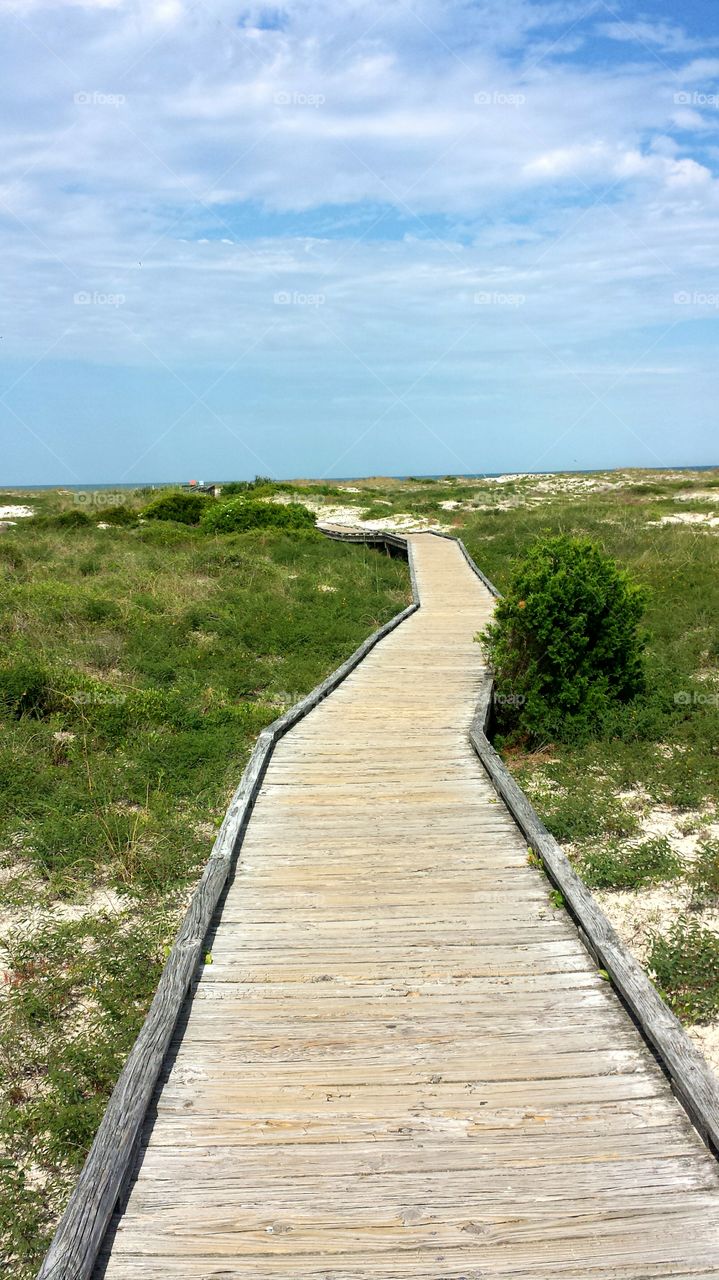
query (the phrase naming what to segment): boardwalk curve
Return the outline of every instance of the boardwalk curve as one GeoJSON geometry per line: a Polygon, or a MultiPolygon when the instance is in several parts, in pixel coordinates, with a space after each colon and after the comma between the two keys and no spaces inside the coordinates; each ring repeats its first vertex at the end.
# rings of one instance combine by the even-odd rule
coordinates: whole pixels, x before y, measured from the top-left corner
{"type": "Polygon", "coordinates": [[[602,1280],[719,1276],[719,1170],[612,988],[601,979],[566,913],[553,907],[546,878],[527,864],[526,840],[490,782],[467,737],[484,675],[474,635],[491,614],[492,597],[453,541],[418,534],[410,538],[421,608],[385,637],[336,689],[275,745],[244,838],[240,868],[230,887],[187,1018],[176,1033],[173,1060],[149,1120],[133,1186],[95,1274],[122,1280],[479,1280],[483,1278],[602,1280]]]}

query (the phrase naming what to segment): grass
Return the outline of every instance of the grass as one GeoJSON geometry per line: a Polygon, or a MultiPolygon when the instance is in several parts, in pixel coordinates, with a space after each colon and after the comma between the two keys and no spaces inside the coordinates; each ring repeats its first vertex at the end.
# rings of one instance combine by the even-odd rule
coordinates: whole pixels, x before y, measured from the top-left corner
{"type": "MultiPolygon", "coordinates": [[[[67,499],[42,495],[43,522],[27,521],[0,535],[0,864],[6,907],[0,1037],[0,1156],[0,1256],[15,1280],[32,1277],[93,1135],[115,1080],[145,1014],[181,915],[258,732],[335,668],[371,631],[409,602],[407,566],[368,549],[343,546],[312,534],[291,535],[273,530],[213,537],[186,526],[131,521],[98,530],[104,509],[91,510],[90,524],[56,524],[67,499]]],[[[136,513],[147,497],[132,496],[124,502],[136,513]]]]}
{"type": "Polygon", "coordinates": [[[587,884],[592,888],[607,889],[636,889],[661,883],[678,878],[682,872],[682,862],[674,852],[670,843],[665,837],[656,837],[634,845],[619,845],[587,850],[578,862],[578,870],[587,884]]]}

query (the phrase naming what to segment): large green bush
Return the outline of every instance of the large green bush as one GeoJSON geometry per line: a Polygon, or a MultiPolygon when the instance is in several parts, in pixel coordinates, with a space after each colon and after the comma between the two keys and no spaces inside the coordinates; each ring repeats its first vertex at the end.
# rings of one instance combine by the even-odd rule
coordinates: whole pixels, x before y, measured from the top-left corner
{"type": "Polygon", "coordinates": [[[61,529],[84,528],[92,527],[93,522],[91,518],[86,512],[76,509],[71,509],[60,513],[53,517],[48,518],[48,523],[52,524],[61,529]]]}
{"type": "Polygon", "coordinates": [[[205,510],[202,520],[202,527],[211,533],[224,533],[241,532],[258,528],[275,528],[299,531],[309,531],[315,528],[315,518],[312,512],[301,503],[278,504],[249,498],[236,498],[228,501],[214,503],[205,510]]]}
{"type": "Polygon", "coordinates": [[[143,515],[149,519],[172,521],[188,525],[198,525],[204,512],[210,505],[210,499],[196,493],[178,491],[174,490],[160,496],[144,510],[143,515]]]}
{"type": "Polygon", "coordinates": [[[632,700],[644,687],[642,655],[644,640],[638,629],[644,607],[644,593],[592,542],[562,535],[538,540],[517,567],[506,595],[499,601],[493,620],[481,637],[496,680],[497,727],[501,732],[534,746],[549,741],[580,741],[605,730],[618,706],[632,700]]]}
{"type": "Polygon", "coordinates": [[[139,512],[135,510],[127,504],[118,504],[104,508],[101,514],[101,518],[104,523],[116,526],[129,526],[137,523],[139,512]]]}

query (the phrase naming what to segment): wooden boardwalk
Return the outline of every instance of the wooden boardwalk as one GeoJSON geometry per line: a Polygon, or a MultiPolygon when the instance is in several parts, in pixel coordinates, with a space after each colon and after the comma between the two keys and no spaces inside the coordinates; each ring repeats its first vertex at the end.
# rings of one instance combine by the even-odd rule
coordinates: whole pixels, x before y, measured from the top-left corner
{"type": "Polygon", "coordinates": [[[384,639],[336,691],[275,747],[200,983],[147,1132],[136,1180],[97,1274],[120,1280],[512,1280],[646,1280],[650,1277],[719,1277],[719,1180],[717,1168],[612,989],[597,973],[565,912],[553,907],[544,875],[528,865],[525,841],[491,787],[466,737],[483,669],[474,635],[491,613],[492,599],[452,542],[423,534],[412,538],[422,608],[384,639]]]}

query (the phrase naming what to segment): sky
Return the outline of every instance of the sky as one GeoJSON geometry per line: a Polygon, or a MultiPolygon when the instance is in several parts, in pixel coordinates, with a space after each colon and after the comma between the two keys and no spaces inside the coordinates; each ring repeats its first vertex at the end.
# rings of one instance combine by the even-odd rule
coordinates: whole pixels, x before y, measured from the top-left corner
{"type": "Polygon", "coordinates": [[[719,23],[712,0],[611,0],[293,0],[263,6],[214,0],[0,0],[1,169],[0,484],[104,484],[196,479],[469,473],[716,463],[719,386],[719,23]]]}

